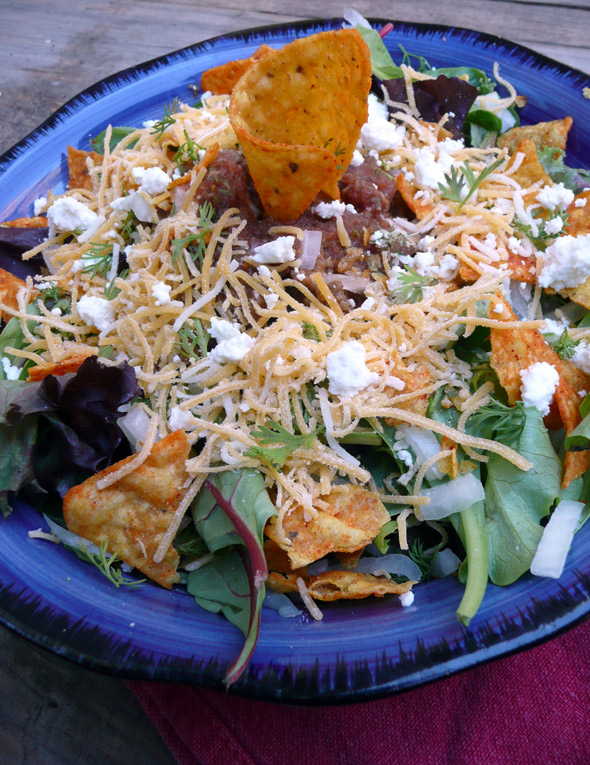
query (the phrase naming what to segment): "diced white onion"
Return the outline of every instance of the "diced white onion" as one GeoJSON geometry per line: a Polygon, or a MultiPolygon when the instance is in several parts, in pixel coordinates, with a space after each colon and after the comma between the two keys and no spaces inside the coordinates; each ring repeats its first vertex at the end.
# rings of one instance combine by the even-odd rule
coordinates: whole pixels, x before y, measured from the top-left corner
{"type": "Polygon", "coordinates": [[[438,520],[446,517],[455,512],[461,512],[475,503],[484,499],[485,495],[483,484],[471,473],[470,473],[447,482],[422,491],[420,495],[430,497],[430,504],[420,506],[420,510],[425,520],[438,520]]]}
{"type": "MultiPolygon", "coordinates": [[[[401,434],[403,438],[411,447],[420,463],[424,462],[441,451],[441,447],[434,433],[419,427],[402,424],[397,428],[397,432],[401,434]]],[[[435,463],[426,471],[425,476],[428,480],[442,479],[442,475],[435,463]]]]}
{"type": "Polygon", "coordinates": [[[264,608],[269,608],[277,611],[281,617],[288,618],[298,616],[302,613],[289,598],[286,594],[273,591],[267,589],[265,597],[262,606],[264,608]]]}
{"type": "Polygon", "coordinates": [[[120,243],[113,243],[112,253],[111,264],[106,278],[107,282],[111,282],[115,277],[117,275],[119,262],[120,252],[120,243]]]}
{"type": "Polygon", "coordinates": [[[334,452],[344,460],[356,467],[360,466],[360,462],[345,450],[337,441],[333,434],[334,426],[329,403],[326,394],[324,390],[320,390],[318,395],[322,417],[326,428],[325,434],[328,445],[334,452]]]}
{"type": "Polygon", "coordinates": [[[320,252],[322,239],[322,232],[317,230],[305,230],[303,236],[300,267],[306,270],[311,270],[315,267],[318,256],[320,252]]]}
{"type": "Polygon", "coordinates": [[[53,534],[65,545],[78,549],[82,546],[91,554],[100,553],[99,549],[95,544],[64,528],[50,519],[47,515],[43,515],[45,520],[49,526],[53,534]]]}
{"type": "Polygon", "coordinates": [[[349,27],[355,27],[359,25],[370,29],[371,26],[367,19],[358,12],[354,8],[346,6],[343,10],[343,18],[349,23],[341,25],[345,28],[349,27]]]}
{"type": "Polygon", "coordinates": [[[415,562],[405,555],[392,553],[376,557],[364,557],[360,559],[357,565],[354,569],[355,572],[366,573],[375,575],[376,571],[383,570],[399,576],[405,576],[411,580],[419,581],[421,577],[421,573],[420,569],[415,562]]]}
{"type": "Polygon", "coordinates": [[[125,415],[117,420],[117,424],[127,438],[134,453],[138,451],[138,442],[145,442],[151,419],[140,404],[132,404],[125,415]]]}
{"type": "Polygon", "coordinates": [[[449,548],[446,548],[438,553],[432,568],[432,576],[439,578],[443,578],[454,573],[459,568],[461,561],[459,557],[449,548]]]}
{"type": "Polygon", "coordinates": [[[152,210],[149,204],[140,192],[136,192],[132,195],[131,208],[139,221],[146,222],[152,222],[152,210]]]}
{"type": "Polygon", "coordinates": [[[559,579],[563,571],[566,559],[573,537],[574,533],[584,507],[584,503],[563,499],[555,509],[544,530],[530,567],[531,574],[559,579]]]}
{"type": "Polygon", "coordinates": [[[328,285],[338,283],[347,291],[358,294],[364,294],[365,290],[369,284],[369,280],[362,276],[351,274],[324,274],[324,279],[328,285]]]}

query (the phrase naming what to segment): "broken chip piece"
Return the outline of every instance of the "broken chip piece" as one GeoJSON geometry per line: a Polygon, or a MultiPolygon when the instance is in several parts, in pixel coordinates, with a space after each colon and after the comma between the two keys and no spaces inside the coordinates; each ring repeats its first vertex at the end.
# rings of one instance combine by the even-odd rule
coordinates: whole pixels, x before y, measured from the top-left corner
{"type": "Polygon", "coordinates": [[[508,130],[497,139],[498,148],[506,148],[512,154],[520,150],[519,145],[525,139],[533,142],[536,147],[551,146],[565,151],[569,131],[573,123],[572,118],[568,116],[563,119],[512,128],[508,130]]]}
{"type": "Polygon", "coordinates": [[[155,444],[147,458],[138,468],[107,488],[99,490],[96,484],[104,477],[118,470],[135,457],[131,456],[94,475],[81,484],[70,489],[64,499],[64,516],[68,529],[100,546],[107,540],[109,552],[116,553],[124,561],[168,589],[180,579],[177,570],[179,556],[172,544],[160,564],[152,560],[160,542],[183,495],[183,489],[188,477],[185,467],[190,445],[184,430],[177,430],[155,444]]]}
{"type": "Polygon", "coordinates": [[[356,30],[347,29],[321,33],[297,40],[279,50],[268,53],[251,65],[234,88],[230,102],[230,119],[239,141],[255,186],[267,214],[282,222],[298,219],[320,191],[335,199],[340,198],[337,182],[349,165],[368,112],[367,99],[371,82],[370,54],[366,44],[356,30]]]}
{"type": "MultiPolygon", "coordinates": [[[[353,571],[334,570],[325,572],[314,576],[302,576],[306,586],[308,594],[315,600],[326,602],[348,599],[361,599],[371,596],[382,597],[388,594],[402,594],[410,591],[415,582],[409,581],[398,583],[390,579],[353,571]]],[[[267,581],[269,588],[278,592],[286,593],[298,591],[297,580],[300,576],[299,572],[285,575],[272,571],[267,581]]]]}
{"type": "Polygon", "coordinates": [[[270,46],[263,44],[249,58],[234,60],[229,62],[207,70],[203,74],[201,78],[201,87],[202,91],[209,92],[214,95],[231,94],[236,84],[243,74],[260,58],[273,50],[270,46]]]}

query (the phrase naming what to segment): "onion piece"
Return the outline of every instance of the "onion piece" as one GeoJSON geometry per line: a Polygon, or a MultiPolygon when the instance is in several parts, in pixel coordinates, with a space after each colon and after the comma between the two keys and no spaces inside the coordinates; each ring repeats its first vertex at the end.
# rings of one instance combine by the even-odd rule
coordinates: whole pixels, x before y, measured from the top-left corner
{"type": "Polygon", "coordinates": [[[432,568],[431,572],[434,577],[443,578],[457,571],[461,563],[460,559],[450,548],[446,548],[438,553],[432,568]]]}
{"type": "Polygon", "coordinates": [[[553,512],[544,530],[530,567],[531,573],[536,576],[552,577],[556,579],[561,576],[574,533],[584,507],[584,503],[570,500],[562,500],[553,512]]]}
{"type": "Polygon", "coordinates": [[[370,281],[361,275],[349,274],[324,274],[324,279],[327,284],[340,283],[341,287],[347,291],[358,294],[365,294],[365,289],[369,286],[370,281]]]}
{"type": "MultiPolygon", "coordinates": [[[[412,448],[419,462],[422,463],[440,452],[441,448],[437,438],[432,432],[419,427],[402,424],[397,429],[404,439],[412,448]]],[[[443,477],[436,465],[432,465],[425,473],[425,477],[429,480],[435,480],[443,477]]]]}
{"type": "Polygon", "coordinates": [[[265,596],[262,607],[272,609],[278,611],[279,615],[284,618],[289,618],[301,615],[302,611],[296,607],[294,603],[290,600],[288,596],[283,593],[276,592],[271,590],[267,590],[265,596]]]}
{"type": "Polygon", "coordinates": [[[322,232],[318,230],[304,230],[303,239],[301,249],[300,268],[306,270],[310,270],[314,269],[319,254],[320,254],[322,239],[322,232]]]}
{"type": "Polygon", "coordinates": [[[353,570],[357,572],[371,574],[375,575],[376,571],[383,570],[395,575],[404,576],[411,580],[419,581],[421,578],[421,573],[420,569],[415,562],[405,555],[392,553],[375,557],[364,557],[360,559],[357,565],[353,570]]]}
{"type": "Polygon", "coordinates": [[[107,282],[111,282],[117,275],[119,263],[120,253],[120,243],[114,243],[112,249],[112,255],[111,264],[108,272],[106,278],[107,282]]]}
{"type": "Polygon", "coordinates": [[[447,482],[422,491],[421,496],[430,496],[430,503],[426,505],[421,505],[420,510],[425,520],[438,520],[444,518],[453,513],[463,511],[475,503],[484,499],[485,493],[482,482],[470,473],[447,482]]]}
{"type": "Polygon", "coordinates": [[[132,194],[131,205],[131,209],[138,219],[139,221],[146,222],[152,222],[153,217],[152,214],[152,209],[147,201],[140,192],[135,192],[132,194]]]}
{"type": "Polygon", "coordinates": [[[127,438],[134,453],[138,451],[138,442],[145,442],[151,419],[140,404],[133,404],[130,406],[124,405],[127,410],[125,415],[117,420],[117,424],[127,438]]]}
{"type": "Polygon", "coordinates": [[[45,520],[49,526],[52,533],[59,539],[62,544],[78,549],[82,547],[86,549],[88,553],[93,554],[100,553],[100,549],[95,544],[88,540],[81,537],[51,520],[47,515],[43,515],[45,520]]]}
{"type": "Polygon", "coordinates": [[[360,466],[360,461],[347,452],[337,441],[333,434],[334,429],[334,425],[329,404],[325,390],[319,390],[318,395],[322,417],[326,428],[325,432],[326,440],[331,449],[342,459],[356,467],[360,466]]]}

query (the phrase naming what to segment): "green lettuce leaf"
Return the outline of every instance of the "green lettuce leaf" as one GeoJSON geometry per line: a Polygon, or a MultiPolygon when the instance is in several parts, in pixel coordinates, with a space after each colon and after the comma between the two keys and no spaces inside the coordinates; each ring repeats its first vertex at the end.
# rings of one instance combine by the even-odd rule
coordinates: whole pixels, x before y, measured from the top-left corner
{"type": "Polygon", "coordinates": [[[555,183],[562,183],[569,189],[577,193],[587,186],[590,180],[590,171],[583,169],[575,169],[566,165],[564,160],[565,156],[565,152],[558,148],[545,146],[541,148],[537,148],[537,153],[540,161],[547,173],[555,183]]]}
{"type": "Polygon", "coordinates": [[[485,507],[489,554],[489,574],[493,583],[503,586],[513,582],[529,569],[543,530],[540,522],[550,511],[556,499],[560,496],[562,466],[552,446],[540,412],[533,408],[525,408],[526,421],[518,442],[513,448],[534,465],[530,471],[522,471],[500,456],[491,454],[487,466],[487,477],[485,485],[485,507]]]}
{"type": "Polygon", "coordinates": [[[382,39],[376,30],[358,25],[356,29],[361,35],[367,44],[370,52],[371,60],[372,72],[374,76],[381,80],[396,79],[404,76],[400,67],[396,65],[382,39]]]}
{"type": "MultiPolygon", "coordinates": [[[[109,151],[112,152],[117,145],[128,135],[138,129],[134,127],[124,126],[118,126],[112,128],[109,146],[109,151]]],[[[106,130],[103,131],[89,140],[93,150],[100,154],[105,154],[105,146],[106,130]]],[[[138,141],[134,141],[129,144],[128,149],[132,149],[138,141]]]]}

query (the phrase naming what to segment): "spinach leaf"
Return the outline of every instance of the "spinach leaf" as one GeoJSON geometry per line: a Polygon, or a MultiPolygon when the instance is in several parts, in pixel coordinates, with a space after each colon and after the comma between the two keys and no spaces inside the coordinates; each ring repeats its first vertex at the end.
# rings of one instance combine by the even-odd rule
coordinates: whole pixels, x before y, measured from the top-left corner
{"type": "Polygon", "coordinates": [[[460,66],[461,67],[448,67],[436,68],[428,73],[434,76],[443,74],[448,77],[462,77],[467,76],[469,84],[477,88],[479,95],[485,95],[495,90],[496,84],[484,71],[477,68],[460,66]]]}
{"type": "Polygon", "coordinates": [[[372,71],[373,75],[381,80],[385,80],[403,77],[403,73],[400,67],[395,64],[388,50],[379,34],[376,30],[357,25],[356,29],[364,39],[370,51],[372,71]]]}
{"type": "Polygon", "coordinates": [[[565,438],[565,448],[570,449],[571,447],[590,448],[590,416],[588,413],[575,429],[565,438]]]}
{"type": "Polygon", "coordinates": [[[22,485],[29,483],[33,479],[32,458],[33,450],[37,434],[37,417],[33,415],[27,415],[21,422],[17,428],[4,424],[0,425],[0,510],[5,518],[12,510],[8,500],[8,492],[18,492],[22,485]]]}
{"type": "Polygon", "coordinates": [[[276,511],[268,495],[262,475],[253,469],[245,469],[216,474],[205,482],[192,507],[192,513],[195,526],[211,553],[219,553],[210,564],[188,575],[188,588],[198,603],[208,610],[222,613],[244,633],[246,639],[241,651],[226,675],[225,681],[228,686],[237,680],[245,668],[255,647],[260,623],[260,613],[265,592],[264,582],[268,573],[262,545],[264,525],[276,511]]]}
{"type": "Polygon", "coordinates": [[[502,123],[500,118],[495,114],[489,111],[473,106],[468,113],[465,122],[463,130],[471,146],[485,148],[495,145],[496,138],[502,131],[502,123]]]}
{"type": "MultiPolygon", "coordinates": [[[[117,145],[128,135],[138,129],[134,127],[124,126],[118,126],[112,128],[109,146],[109,151],[112,152],[117,145]]],[[[89,141],[93,150],[100,154],[105,154],[105,146],[104,142],[106,137],[106,130],[104,130],[89,141]]],[[[137,142],[137,140],[130,143],[127,148],[132,149],[137,142]]]]}
{"type": "Polygon", "coordinates": [[[492,454],[487,464],[487,479],[485,485],[485,507],[489,554],[489,572],[492,582],[502,586],[511,584],[529,569],[543,530],[540,524],[541,519],[548,515],[554,502],[561,492],[561,464],[553,449],[540,413],[536,409],[527,407],[525,411],[525,424],[515,449],[533,464],[533,468],[525,473],[498,455],[492,454]]]}

